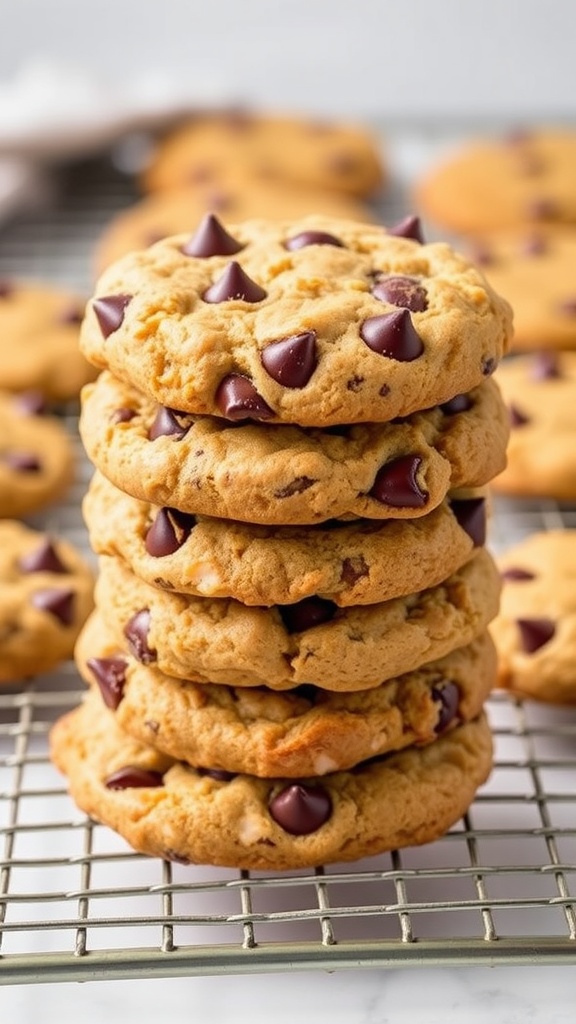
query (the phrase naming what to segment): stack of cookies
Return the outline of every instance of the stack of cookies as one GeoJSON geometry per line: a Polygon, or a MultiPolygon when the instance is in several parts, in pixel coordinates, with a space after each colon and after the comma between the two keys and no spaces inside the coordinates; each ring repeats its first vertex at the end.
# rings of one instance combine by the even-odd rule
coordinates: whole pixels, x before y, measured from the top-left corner
{"type": "Polygon", "coordinates": [[[228,226],[208,214],[193,235],[172,236],[113,264],[101,278],[83,323],[81,346],[101,376],[83,390],[80,430],[88,456],[96,468],[83,506],[91,544],[99,559],[96,606],[76,646],[77,667],[88,685],[86,701],[54,725],[50,749],[79,807],[122,834],[136,850],[173,860],[275,870],[349,860],[438,838],[464,813],[491,769],[491,736],[483,705],[495,679],[495,652],[488,628],[498,609],[501,579],[485,546],[484,486],[504,467],[509,417],[491,375],[511,342],[511,311],[478,270],[444,243],[426,244],[413,217],[392,229],[314,216],[295,222],[246,221],[228,226]]]}

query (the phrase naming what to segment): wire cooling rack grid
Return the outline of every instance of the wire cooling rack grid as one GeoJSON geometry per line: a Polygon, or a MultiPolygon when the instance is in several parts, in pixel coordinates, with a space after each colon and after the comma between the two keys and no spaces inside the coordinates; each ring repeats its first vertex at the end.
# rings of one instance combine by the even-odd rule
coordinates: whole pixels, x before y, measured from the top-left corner
{"type": "MultiPolygon", "coordinates": [[[[53,720],[79,701],[85,690],[71,664],[23,689],[0,690],[0,983],[15,983],[228,973],[448,964],[576,963],[576,710],[546,707],[494,693],[487,706],[495,737],[495,769],[466,815],[438,842],[347,865],[277,875],[171,864],[137,855],[116,834],[84,817],[67,797],[64,781],[49,761],[47,735],[53,720]]],[[[74,169],[55,206],[14,223],[0,235],[0,273],[49,278],[89,290],[89,246],[111,213],[132,199],[129,183],[106,164],[74,169]]],[[[576,510],[551,503],[495,500],[490,542],[495,553],[535,530],[576,527],[576,510]]],[[[35,522],[40,526],[64,534],[89,553],[78,506],[91,470],[82,457],[73,415],[66,421],[78,447],[78,480],[66,503],[35,522]]],[[[395,197],[383,219],[390,224],[402,211],[395,197]]],[[[416,138],[403,151],[422,158],[421,141],[416,138]]]]}

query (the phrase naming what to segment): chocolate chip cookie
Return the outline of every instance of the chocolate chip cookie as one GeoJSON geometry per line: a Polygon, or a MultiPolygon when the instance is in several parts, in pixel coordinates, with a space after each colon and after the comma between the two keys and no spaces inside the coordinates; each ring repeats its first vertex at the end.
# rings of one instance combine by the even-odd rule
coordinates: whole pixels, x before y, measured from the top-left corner
{"type": "Polygon", "coordinates": [[[90,461],[116,486],[139,499],[189,513],[271,525],[310,524],[336,518],[350,517],[374,519],[411,518],[426,515],[443,501],[450,490],[461,486],[482,486],[504,467],[509,426],[507,411],[493,380],[434,409],[391,424],[358,424],[326,430],[307,429],[288,424],[230,423],[215,417],[185,415],[158,405],[104,370],[97,381],[83,389],[80,433],[90,461]]]}
{"type": "Polygon", "coordinates": [[[292,689],[306,682],[329,690],[354,690],[374,688],[387,679],[419,667],[473,641],[497,613],[500,583],[493,559],[485,548],[478,548],[473,558],[439,585],[415,594],[378,604],[341,608],[329,601],[315,597],[293,604],[268,608],[250,607],[231,600],[192,597],[161,590],[139,580],[118,560],[100,555],[95,597],[99,612],[118,643],[126,645],[142,662],[154,662],[161,671],[180,678],[240,686],[265,686],[277,690],[292,689]]]}
{"type": "Polygon", "coordinates": [[[59,403],[77,399],[82,385],[95,378],[95,371],[79,350],[79,331],[85,308],[85,298],[54,284],[32,281],[1,279],[0,284],[0,388],[12,392],[36,390],[49,401],[59,403]]]}
{"type": "Polygon", "coordinates": [[[123,560],[136,576],[157,587],[199,597],[232,598],[245,604],[265,606],[293,603],[309,597],[320,597],[341,606],[376,603],[415,592],[439,583],[470,559],[475,549],[486,541],[486,499],[482,494],[446,501],[421,519],[332,521],[313,527],[266,527],[200,516],[195,517],[129,497],[96,471],[83,501],[83,512],[94,552],[123,560]]]}
{"type": "Polygon", "coordinates": [[[379,226],[313,216],[289,222],[254,220],[227,227],[209,215],[193,234],[172,236],[138,253],[129,254],[103,272],[87,309],[81,332],[81,350],[96,367],[108,369],[166,407],[196,414],[217,416],[234,423],[246,419],[320,427],[363,422],[385,422],[453,399],[485,382],[511,344],[512,316],[509,304],[495,292],[479,269],[444,243],[423,244],[406,228],[402,237],[379,226]]]}
{"type": "Polygon", "coordinates": [[[76,645],[75,658],[83,678],[113,712],[122,730],[135,739],[196,767],[251,774],[262,777],[320,775],[349,768],[371,757],[410,746],[432,743],[445,731],[477,716],[495,680],[496,662],[495,649],[488,632],[461,649],[369,691],[338,693],[307,686],[281,694],[266,688],[238,688],[197,683],[164,675],[153,662],[142,662],[118,646],[99,618],[93,616],[76,645]]]}
{"type": "Polygon", "coordinates": [[[500,612],[490,627],[497,646],[499,660],[498,685],[522,696],[553,704],[576,704],[576,667],[573,648],[576,643],[576,530],[552,530],[547,532],[536,532],[506,551],[498,560],[503,582],[500,612]]]}
{"type": "Polygon", "coordinates": [[[61,422],[55,417],[37,413],[36,393],[26,393],[19,396],[0,392],[0,518],[21,518],[46,507],[63,497],[72,483],[75,470],[74,450],[70,436],[61,422]]]}
{"type": "Polygon", "coordinates": [[[0,522],[0,684],[18,683],[54,668],[61,662],[70,658],[80,629],[93,607],[93,574],[86,560],[74,546],[64,539],[45,535],[17,521],[4,520],[0,522]]]}

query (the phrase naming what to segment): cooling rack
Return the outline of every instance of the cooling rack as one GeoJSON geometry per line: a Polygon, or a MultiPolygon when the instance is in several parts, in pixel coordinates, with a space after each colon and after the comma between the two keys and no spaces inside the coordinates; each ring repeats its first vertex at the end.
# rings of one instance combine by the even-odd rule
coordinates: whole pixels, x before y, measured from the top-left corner
{"type": "MultiPolygon", "coordinates": [[[[268,874],[172,864],[135,854],[120,837],[81,814],[68,798],[64,781],[48,760],[47,733],[56,718],[79,701],[85,691],[71,663],[26,687],[0,690],[0,983],[79,981],[277,971],[458,965],[573,964],[576,958],[576,711],[524,703],[504,694],[493,694],[487,708],[495,739],[495,768],[466,815],[438,842],[354,863],[292,873],[268,874]]],[[[58,172],[58,190],[50,205],[4,227],[0,239],[0,273],[58,280],[90,292],[90,246],[111,213],[133,199],[131,183],[106,158],[58,172]]],[[[496,553],[535,530],[576,527],[576,509],[554,503],[495,500],[489,542],[496,553]]],[[[31,523],[68,536],[90,556],[79,506],[90,474],[78,441],[74,409],[64,419],[77,446],[78,479],[66,502],[31,523]]],[[[439,140],[410,136],[400,155],[407,165],[439,140]]],[[[401,188],[394,183],[382,219],[389,224],[404,213],[401,188]]]]}

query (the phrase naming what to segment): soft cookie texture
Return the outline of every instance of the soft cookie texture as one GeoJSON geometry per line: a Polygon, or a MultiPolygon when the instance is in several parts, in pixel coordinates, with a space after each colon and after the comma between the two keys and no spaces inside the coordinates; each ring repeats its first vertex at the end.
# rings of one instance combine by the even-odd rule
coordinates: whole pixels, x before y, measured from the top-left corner
{"type": "Polygon", "coordinates": [[[140,252],[127,255],[107,269],[98,281],[81,329],[81,347],[87,359],[171,409],[236,421],[245,419],[323,427],[361,422],[385,422],[447,401],[480,385],[494,370],[512,340],[511,306],[494,291],[480,270],[445,243],[423,244],[417,238],[400,236],[375,225],[312,216],[288,222],[255,220],[225,227],[211,216],[204,219],[194,234],[172,236],[140,252]]]}
{"type": "Polygon", "coordinates": [[[0,518],[21,518],[45,508],[63,497],[72,483],[75,471],[75,456],[71,438],[62,424],[56,417],[37,413],[37,394],[27,393],[17,396],[7,392],[0,392],[0,518]]]}
{"type": "Polygon", "coordinates": [[[486,499],[481,493],[465,498],[452,498],[422,518],[381,521],[332,521],[313,527],[267,527],[215,518],[178,516],[173,510],[129,497],[96,471],[82,501],[91,546],[97,554],[110,555],[124,562],[136,576],[154,586],[198,597],[233,598],[245,604],[265,606],[293,603],[311,597],[319,597],[343,606],[375,603],[415,592],[439,583],[471,558],[475,548],[484,544],[486,529],[486,499]]]}
{"type": "Polygon", "coordinates": [[[574,655],[576,640],[576,530],[552,530],[535,533],[511,548],[498,559],[503,581],[503,586],[500,611],[490,628],[498,650],[498,685],[519,695],[552,704],[576,704],[576,666],[574,655]]]}
{"type": "Polygon", "coordinates": [[[36,390],[50,402],[58,403],[77,399],[82,386],[95,377],[94,369],[81,353],[79,347],[79,331],[85,308],[85,298],[54,284],[34,281],[3,279],[0,283],[0,388],[14,392],[36,390]]]}
{"type": "Polygon", "coordinates": [[[445,731],[477,716],[495,680],[496,651],[488,633],[444,658],[396,678],[368,692],[336,693],[307,686],[281,694],[263,687],[254,689],[200,684],[167,676],[149,661],[146,665],[121,648],[97,618],[93,618],[76,645],[75,657],[80,673],[105,705],[112,710],[121,729],[135,739],[196,767],[251,774],[261,777],[319,775],[344,769],[383,753],[433,742],[445,731]]]}
{"type": "Polygon", "coordinates": [[[78,634],[93,607],[93,574],[90,566],[77,549],[65,539],[45,535],[17,521],[0,520],[0,684],[18,683],[54,668],[61,662],[71,658],[78,634]]]}
{"type": "Polygon", "coordinates": [[[295,186],[311,186],[340,193],[361,196],[372,195],[381,190],[387,177],[381,143],[366,127],[356,124],[313,120],[301,117],[272,115],[241,110],[197,116],[174,129],[159,142],[140,178],[143,191],[169,190],[191,183],[217,184],[232,165],[235,172],[258,183],[274,182],[295,186]]]}
{"type": "Polygon", "coordinates": [[[242,686],[265,686],[277,690],[291,689],[307,682],[326,689],[350,691],[371,688],[394,676],[416,668],[470,642],[482,632],[498,610],[500,583],[493,559],[485,548],[479,548],[472,559],[439,585],[413,595],[378,604],[339,609],[330,602],[312,597],[296,604],[263,608],[249,607],[234,601],[191,597],[160,590],[139,580],[119,561],[102,555],[95,594],[99,613],[120,644],[125,643],[143,662],[154,661],[161,671],[180,678],[242,686]]]}
{"type": "Polygon", "coordinates": [[[421,175],[413,191],[413,201],[420,214],[444,230],[467,234],[480,234],[484,231],[521,225],[549,223],[576,224],[576,192],[574,185],[576,162],[576,131],[572,128],[549,128],[515,131],[500,138],[480,138],[463,143],[421,175]]]}
{"type": "Polygon", "coordinates": [[[261,779],[244,774],[223,778],[221,773],[194,769],[128,737],[119,727],[112,711],[92,700],[63,716],[51,730],[51,758],[67,779],[68,788],[78,807],[98,821],[113,828],[138,852],[175,861],[267,870],[288,870],[334,862],[345,862],[397,848],[426,843],[441,837],[464,814],[492,769],[492,733],[484,715],[445,733],[429,746],[408,749],[361,765],[354,769],[321,777],[261,779]]]}
{"type": "Polygon", "coordinates": [[[185,512],[264,524],[309,524],[342,517],[377,519],[411,518],[425,515],[440,504],[452,488],[484,485],[504,467],[509,426],[507,412],[495,383],[490,380],[457,400],[390,424],[365,423],[327,430],[247,422],[233,425],[215,417],[182,416],[158,405],[104,370],[97,381],[83,389],[80,433],[89,458],[111,482],[134,497],[185,512]]]}
{"type": "Polygon", "coordinates": [[[541,353],[518,355],[503,362],[497,374],[497,379],[509,410],[511,429],[507,452],[507,465],[493,480],[491,486],[495,492],[516,496],[546,497],[569,501],[576,499],[576,451],[574,441],[576,434],[576,352],[541,353]]]}
{"type": "Polygon", "coordinates": [[[514,311],[514,326],[513,351],[555,350],[576,349],[576,284],[574,270],[576,262],[576,225],[571,227],[537,228],[527,226],[511,231],[483,235],[470,250],[470,255],[480,266],[495,289],[510,302],[514,311]]]}

